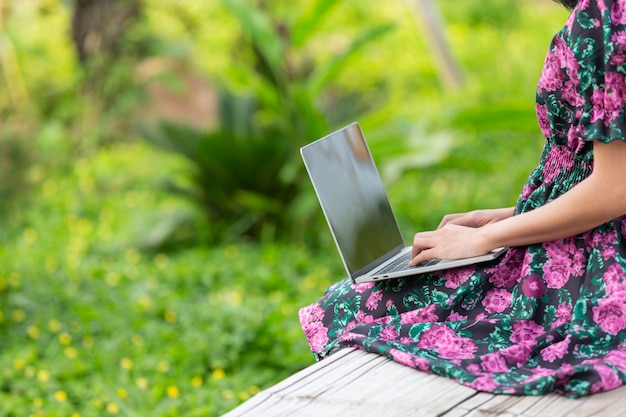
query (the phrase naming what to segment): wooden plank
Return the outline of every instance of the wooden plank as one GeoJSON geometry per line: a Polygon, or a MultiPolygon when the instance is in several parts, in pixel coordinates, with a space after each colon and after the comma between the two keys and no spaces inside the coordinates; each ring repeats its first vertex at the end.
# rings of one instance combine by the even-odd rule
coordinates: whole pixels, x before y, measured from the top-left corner
{"type": "Polygon", "coordinates": [[[543,396],[525,396],[497,395],[478,392],[445,378],[414,370],[379,355],[367,353],[356,349],[344,349],[261,392],[225,415],[225,417],[256,416],[280,417],[284,416],[313,417],[321,416],[396,417],[566,417],[624,417],[626,407],[626,386],[615,390],[574,400],[552,394],[543,396]]]}
{"type": "Polygon", "coordinates": [[[474,405],[474,409],[464,414],[457,413],[450,416],[479,417],[493,416],[504,417],[593,417],[597,416],[606,417],[624,417],[626,407],[626,386],[609,392],[596,394],[578,399],[571,399],[553,394],[542,396],[518,396],[496,395],[481,404],[476,404],[482,393],[457,406],[457,410],[466,411],[474,405]]]}
{"type": "Polygon", "coordinates": [[[415,416],[417,412],[421,417],[440,416],[473,395],[475,391],[444,378],[417,371],[381,356],[353,349],[345,349],[314,365],[261,392],[224,416],[231,417],[249,415],[262,416],[266,415],[277,416],[288,415],[309,416],[347,416],[356,415],[360,417],[385,415],[391,417],[415,416]]]}

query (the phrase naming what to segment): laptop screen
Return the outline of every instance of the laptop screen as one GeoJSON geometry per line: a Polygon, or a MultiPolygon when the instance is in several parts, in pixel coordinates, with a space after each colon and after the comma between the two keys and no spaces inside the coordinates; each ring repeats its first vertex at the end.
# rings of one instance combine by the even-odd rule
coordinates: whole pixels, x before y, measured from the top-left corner
{"type": "Polygon", "coordinates": [[[393,213],[383,184],[358,124],[354,123],[302,148],[301,152],[306,167],[345,266],[351,276],[363,273],[363,269],[395,249],[404,247],[404,242],[393,213]]]}

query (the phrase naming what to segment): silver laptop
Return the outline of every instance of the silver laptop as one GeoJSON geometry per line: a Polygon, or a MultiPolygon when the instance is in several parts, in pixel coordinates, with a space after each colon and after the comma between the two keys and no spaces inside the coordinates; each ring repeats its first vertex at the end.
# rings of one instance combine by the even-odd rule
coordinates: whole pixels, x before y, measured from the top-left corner
{"type": "Polygon", "coordinates": [[[462,259],[446,260],[434,259],[413,267],[407,266],[411,256],[411,246],[406,246],[390,204],[382,181],[358,123],[355,122],[300,149],[302,157],[344,265],[353,282],[359,283],[407,276],[494,260],[507,249],[501,248],[483,256],[462,259]]]}

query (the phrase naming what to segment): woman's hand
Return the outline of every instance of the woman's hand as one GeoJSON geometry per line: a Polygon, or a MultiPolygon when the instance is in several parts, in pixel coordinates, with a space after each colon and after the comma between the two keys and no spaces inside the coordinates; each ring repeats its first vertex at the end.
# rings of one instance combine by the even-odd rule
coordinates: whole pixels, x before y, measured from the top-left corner
{"type": "Polygon", "coordinates": [[[482,255],[487,253],[494,248],[489,247],[481,232],[481,228],[462,226],[450,223],[434,231],[417,233],[414,237],[412,251],[412,259],[409,264],[416,265],[431,258],[448,259],[458,259],[482,255]]]}
{"type": "Polygon", "coordinates": [[[438,229],[448,224],[453,224],[470,227],[480,227],[500,221],[513,215],[514,208],[510,207],[511,208],[506,208],[482,210],[477,210],[465,213],[451,214],[444,216],[438,227],[438,229]]]}
{"type": "Polygon", "coordinates": [[[432,258],[447,259],[457,259],[483,255],[495,248],[490,247],[481,229],[482,227],[513,216],[513,208],[504,208],[502,209],[478,210],[466,213],[446,215],[442,220],[436,231],[416,233],[413,241],[412,258],[410,265],[415,265],[432,258]]]}

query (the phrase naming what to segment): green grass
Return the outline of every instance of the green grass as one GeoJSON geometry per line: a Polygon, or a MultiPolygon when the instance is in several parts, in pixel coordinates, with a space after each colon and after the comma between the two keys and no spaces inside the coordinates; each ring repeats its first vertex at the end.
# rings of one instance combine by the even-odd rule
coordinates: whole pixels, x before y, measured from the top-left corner
{"type": "Polygon", "coordinates": [[[96,416],[110,414],[133,415],[219,415],[269,384],[309,364],[313,361],[297,323],[297,308],[314,300],[341,272],[335,262],[322,261],[301,244],[254,245],[242,244],[208,248],[197,247],[168,254],[132,249],[127,243],[144,232],[130,227],[138,217],[156,218],[162,212],[185,207],[154,186],[160,180],[151,167],[158,161],[163,168],[168,158],[142,145],[121,145],[102,152],[89,161],[80,161],[71,172],[47,178],[33,198],[34,203],[23,217],[23,227],[16,227],[3,236],[0,252],[0,294],[3,300],[0,315],[0,415],[27,415],[32,412],[56,415],[96,416]],[[109,177],[118,167],[125,166],[130,157],[135,162],[124,176],[109,177]]]}

